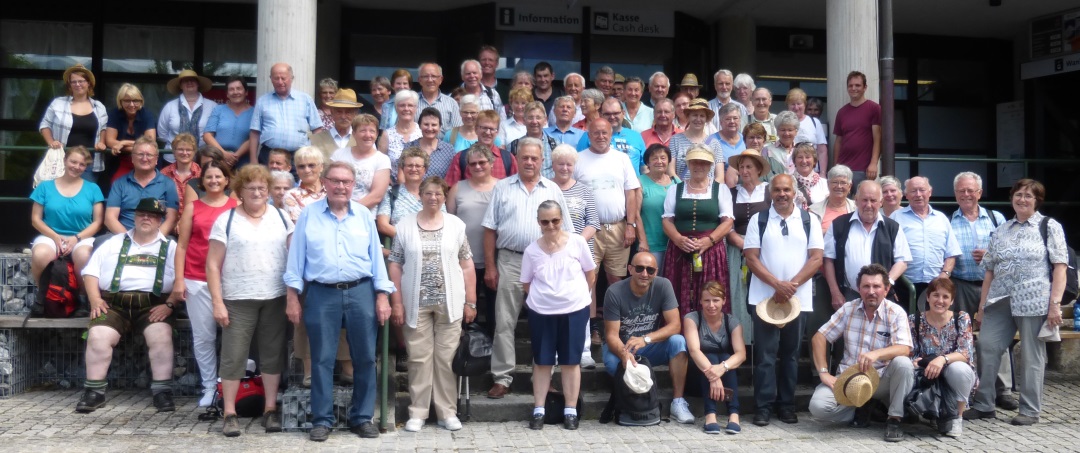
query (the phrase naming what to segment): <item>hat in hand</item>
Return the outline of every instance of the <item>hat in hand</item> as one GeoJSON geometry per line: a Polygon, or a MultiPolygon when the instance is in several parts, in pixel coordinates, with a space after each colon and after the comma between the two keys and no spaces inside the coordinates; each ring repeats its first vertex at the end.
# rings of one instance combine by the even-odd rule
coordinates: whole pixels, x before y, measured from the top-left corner
{"type": "Polygon", "coordinates": [[[867,403],[872,397],[878,387],[880,378],[876,371],[872,369],[868,374],[860,371],[856,364],[845,369],[837,379],[833,387],[834,396],[838,404],[851,407],[861,407],[867,403]]]}
{"type": "Polygon", "coordinates": [[[786,303],[780,303],[774,300],[774,297],[770,297],[756,305],[756,314],[762,321],[782,328],[788,323],[795,320],[801,313],[801,305],[799,299],[795,296],[791,296],[786,303]]]}

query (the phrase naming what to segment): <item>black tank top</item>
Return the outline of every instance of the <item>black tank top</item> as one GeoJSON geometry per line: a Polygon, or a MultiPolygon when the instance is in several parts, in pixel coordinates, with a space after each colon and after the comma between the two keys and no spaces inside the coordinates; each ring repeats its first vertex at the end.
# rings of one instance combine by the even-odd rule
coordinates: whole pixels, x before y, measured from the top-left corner
{"type": "Polygon", "coordinates": [[[72,112],[72,126],[67,140],[66,147],[83,146],[92,151],[93,150],[98,129],[98,121],[94,111],[86,115],[77,115],[72,112]]]}

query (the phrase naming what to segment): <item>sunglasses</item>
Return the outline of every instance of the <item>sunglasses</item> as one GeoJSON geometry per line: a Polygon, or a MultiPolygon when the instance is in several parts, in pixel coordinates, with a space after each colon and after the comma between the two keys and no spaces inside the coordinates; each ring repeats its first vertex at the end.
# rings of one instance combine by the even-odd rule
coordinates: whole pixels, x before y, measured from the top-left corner
{"type": "Polygon", "coordinates": [[[558,218],[547,220],[549,219],[540,219],[539,221],[540,225],[546,227],[550,225],[552,226],[556,226],[560,225],[562,219],[558,218]]]}
{"type": "Polygon", "coordinates": [[[788,236],[789,232],[788,225],[786,221],[786,219],[781,219],[780,225],[781,227],[781,232],[783,236],[788,236]]]}
{"type": "Polygon", "coordinates": [[[650,275],[655,275],[657,271],[656,267],[645,266],[641,265],[632,265],[634,272],[639,274],[644,272],[650,275]]]}

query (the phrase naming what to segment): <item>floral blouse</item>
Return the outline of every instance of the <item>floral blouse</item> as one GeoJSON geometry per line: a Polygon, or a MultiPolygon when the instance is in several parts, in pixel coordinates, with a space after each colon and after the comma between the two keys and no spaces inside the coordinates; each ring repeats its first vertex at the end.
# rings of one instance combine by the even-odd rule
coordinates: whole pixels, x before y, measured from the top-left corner
{"type": "MultiPolygon", "coordinates": [[[[976,370],[976,358],[973,339],[971,318],[968,313],[961,311],[954,319],[950,319],[942,328],[938,329],[926,320],[926,313],[921,313],[909,315],[909,324],[912,332],[911,336],[914,346],[912,350],[912,357],[925,357],[931,355],[939,355],[957,352],[967,356],[967,365],[976,370]],[[920,317],[918,331],[916,331],[916,316],[920,317]]],[[[978,387],[978,377],[976,372],[976,381],[972,391],[978,387]]],[[[949,366],[958,366],[961,364],[954,363],[949,366]]]]}
{"type": "Polygon", "coordinates": [[[994,273],[986,304],[992,304],[1007,297],[1011,297],[1011,311],[1013,316],[1047,316],[1050,299],[1050,282],[1051,268],[1048,262],[1057,263],[1067,263],[1067,248],[1062,227],[1055,219],[1049,219],[1047,245],[1045,246],[1039,228],[1043,215],[1037,212],[1024,223],[1014,218],[999,226],[992,234],[988,249],[981,264],[983,269],[994,273]]]}
{"type": "Polygon", "coordinates": [[[325,198],[327,194],[324,186],[321,190],[317,192],[306,189],[302,187],[296,187],[288,190],[283,198],[283,203],[285,205],[281,207],[290,217],[293,222],[296,222],[302,210],[305,206],[321,199],[325,198]]]}

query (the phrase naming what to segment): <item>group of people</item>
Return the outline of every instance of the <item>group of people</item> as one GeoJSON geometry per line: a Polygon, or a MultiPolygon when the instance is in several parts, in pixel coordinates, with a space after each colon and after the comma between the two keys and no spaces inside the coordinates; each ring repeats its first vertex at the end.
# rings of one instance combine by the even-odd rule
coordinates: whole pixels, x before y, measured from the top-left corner
{"type": "MultiPolygon", "coordinates": [[[[419,65],[421,92],[414,92],[408,70],[372,83],[375,114],[364,113],[354,91],[327,79],[320,82],[320,106],[292,86],[292,68],[281,62],[269,70],[274,90],[243,110],[244,81],[229,82],[230,104],[214,107],[201,97],[205,78],[186,70],[173,82],[184,94],[162,112],[157,131],[136,133],[142,96],[121,89],[125,141],[77,142],[93,114],[93,74],[77,65],[64,73],[71,96],[56,99],[40,128],[50,146],[65,147],[65,174],[34,189],[34,277],[49,261],[70,254],[84,280],[91,311],[86,388],[76,410],[87,413],[103,406],[110,353],[122,333],[142,331],[150,348],[155,406],[171,411],[172,308],[186,303],[205,394],[199,404],[209,404],[220,376],[224,395],[224,435],[240,435],[234,400],[252,340],[259,344],[259,364],[268,396],[276,394],[286,362],[287,324],[294,324],[294,355],[304,360],[304,385],[311,387],[314,441],[326,440],[332,421],[334,370],[355,389],[348,424],[360,437],[374,437],[376,326],[390,321],[400,371],[408,371],[410,403],[406,431],[422,430],[433,403],[440,427],[457,431],[455,378],[450,365],[464,323],[480,319],[493,337],[491,399],[509,394],[515,363],[515,329],[523,307],[530,327],[535,405],[529,427],[542,429],[552,366],[559,365],[565,397],[564,428],[577,429],[580,368],[593,368],[592,344],[599,343],[608,374],[641,358],[669,366],[674,389],[670,412],[677,422],[695,422],[684,395],[688,365],[700,368],[706,433],[741,432],[735,369],[746,361],[747,345],[753,344],[755,425],[797,422],[794,391],[803,332],[813,330],[813,359],[822,381],[810,405],[814,417],[865,426],[870,396],[889,401],[885,440],[901,440],[902,399],[911,386],[913,364],[925,360],[926,377],[942,376],[951,385],[964,418],[991,418],[995,402],[1008,408],[1010,396],[982,384],[965,412],[976,382],[996,380],[1005,348],[1019,329],[1024,360],[1017,425],[1038,422],[1044,350],[1035,338],[1042,323],[1059,324],[1066,258],[1062,226],[1051,219],[1046,242],[1038,230],[1045,189],[1028,178],[1012,187],[1014,220],[977,206],[983,183],[975,173],[958,174],[953,184],[961,209],[949,216],[930,208],[931,181],[917,175],[901,185],[909,206],[899,208],[899,180],[877,175],[881,108],[864,97],[866,77],[855,71],[847,79],[851,101],[834,120],[834,155],[829,159],[822,122],[807,114],[807,95],[796,88],[787,94],[788,111],[770,113],[772,94],[745,74],[716,71],[714,100],[699,99],[696,77],[688,74],[674,100],[668,99],[669,79],[659,72],[646,81],[601,68],[591,89],[580,74],[565,75],[562,94],[549,63],[516,75],[508,88],[493,77],[498,50],[487,46],[461,65],[461,99],[440,92],[442,68],[433,62],[419,65]],[[104,191],[84,177],[96,155],[130,153],[131,169],[104,191]],[[914,283],[920,308],[898,305],[891,289],[901,276],[914,283]],[[158,171],[158,139],[166,140],[176,161],[158,171]],[[973,318],[984,323],[978,348],[972,347],[973,318]],[[716,410],[724,402],[729,419],[722,428],[716,410]],[[607,293],[595,291],[600,273],[606,277],[607,293]],[[103,224],[111,237],[93,246],[103,224]],[[895,203],[882,205],[891,187],[895,203]]],[[[282,429],[275,398],[267,397],[263,423],[269,433],[282,429]]],[[[962,422],[958,419],[939,425],[944,433],[959,437],[962,422]]]]}

